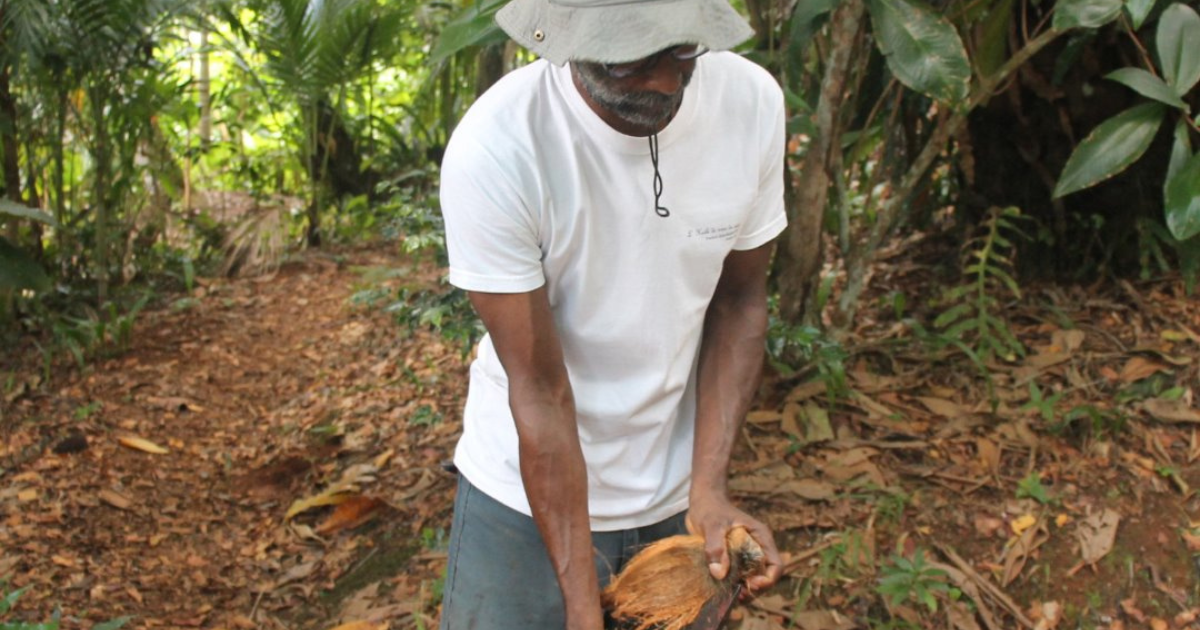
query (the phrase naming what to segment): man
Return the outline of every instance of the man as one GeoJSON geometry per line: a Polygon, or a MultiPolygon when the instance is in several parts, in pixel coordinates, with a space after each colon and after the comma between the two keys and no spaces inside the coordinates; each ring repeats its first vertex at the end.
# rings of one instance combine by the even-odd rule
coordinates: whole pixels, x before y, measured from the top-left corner
{"type": "Polygon", "coordinates": [[[759,378],[767,316],[765,279],[772,240],[784,227],[783,190],[784,115],[782,93],[767,72],[727,50],[753,34],[726,0],[513,0],[496,17],[502,29],[543,59],[511,73],[480,98],[458,126],[444,156],[441,192],[453,284],[467,291],[488,332],[471,367],[469,390],[455,463],[460,472],[441,622],[442,630],[556,629],[600,630],[605,622],[598,595],[602,586],[642,545],[689,529],[705,537],[712,575],[723,578],[730,564],[723,537],[732,526],[745,526],[766,551],[766,570],[748,581],[751,589],[763,589],[778,580],[781,563],[769,528],[731,505],[726,490],[729,457],[759,378]]]}

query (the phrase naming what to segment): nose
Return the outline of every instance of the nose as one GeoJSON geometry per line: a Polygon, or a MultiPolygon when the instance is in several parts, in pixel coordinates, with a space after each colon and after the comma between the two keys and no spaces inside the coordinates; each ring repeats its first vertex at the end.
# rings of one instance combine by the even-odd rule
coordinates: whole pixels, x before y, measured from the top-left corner
{"type": "Polygon", "coordinates": [[[694,60],[682,61],[678,60],[670,55],[663,55],[653,66],[647,70],[643,84],[644,89],[668,95],[674,95],[681,90],[685,82],[685,72],[691,71],[689,66],[694,64],[694,60]]]}

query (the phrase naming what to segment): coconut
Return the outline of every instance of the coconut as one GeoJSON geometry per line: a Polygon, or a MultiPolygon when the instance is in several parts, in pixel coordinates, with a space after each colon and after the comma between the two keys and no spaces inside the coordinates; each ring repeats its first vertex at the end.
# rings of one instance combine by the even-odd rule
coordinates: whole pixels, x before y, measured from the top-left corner
{"type": "Polygon", "coordinates": [[[764,552],[743,527],[731,529],[726,539],[731,561],[730,570],[724,580],[717,580],[710,574],[703,536],[683,535],[666,538],[648,546],[633,557],[602,593],[602,601],[611,616],[629,630],[684,630],[699,617],[706,605],[723,597],[729,597],[740,582],[761,567],[764,552]]]}

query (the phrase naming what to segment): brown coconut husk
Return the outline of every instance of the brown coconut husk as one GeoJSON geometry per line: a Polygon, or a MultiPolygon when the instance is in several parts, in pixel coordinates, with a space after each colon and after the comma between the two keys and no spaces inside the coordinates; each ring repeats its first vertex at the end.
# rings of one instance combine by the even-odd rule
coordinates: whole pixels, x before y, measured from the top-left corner
{"type": "Polygon", "coordinates": [[[614,619],[630,630],[683,630],[696,619],[709,601],[729,593],[741,581],[760,567],[764,553],[745,529],[739,527],[730,531],[726,539],[732,563],[726,579],[718,581],[711,576],[704,548],[704,538],[693,535],[675,536],[658,541],[639,552],[612,581],[602,594],[602,601],[614,619]]]}

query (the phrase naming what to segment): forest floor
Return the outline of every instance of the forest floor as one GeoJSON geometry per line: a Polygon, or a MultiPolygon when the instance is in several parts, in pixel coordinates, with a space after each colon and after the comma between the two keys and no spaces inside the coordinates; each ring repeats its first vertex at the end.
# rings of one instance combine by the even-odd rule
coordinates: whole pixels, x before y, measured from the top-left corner
{"type": "MultiPolygon", "coordinates": [[[[301,254],[270,276],[203,280],[190,295],[140,315],[128,350],[82,368],[63,361],[45,377],[38,356],[11,357],[0,376],[0,580],[27,589],[1,621],[45,621],[61,606],[64,628],[86,628],[127,615],[129,628],[432,628],[436,622],[455,479],[445,469],[458,433],[467,372],[462,352],[433,333],[407,331],[371,297],[392,294],[402,285],[435,287],[439,271],[382,247],[301,254]]],[[[781,584],[735,610],[733,621],[741,630],[879,628],[1188,628],[1200,614],[1200,435],[1200,335],[1200,301],[1185,294],[1179,280],[1096,288],[1036,287],[1005,313],[1029,354],[991,364],[987,380],[963,354],[923,347],[885,299],[866,299],[859,326],[844,343],[845,354],[788,376],[770,373],[745,428],[730,482],[737,501],[774,527],[788,564],[781,584]],[[816,367],[837,375],[839,361],[846,379],[830,393],[816,367]]],[[[898,251],[878,267],[873,283],[917,295],[933,282],[932,265],[898,251]]]]}

